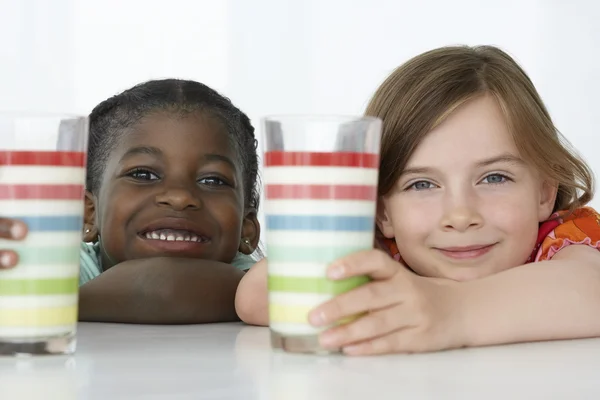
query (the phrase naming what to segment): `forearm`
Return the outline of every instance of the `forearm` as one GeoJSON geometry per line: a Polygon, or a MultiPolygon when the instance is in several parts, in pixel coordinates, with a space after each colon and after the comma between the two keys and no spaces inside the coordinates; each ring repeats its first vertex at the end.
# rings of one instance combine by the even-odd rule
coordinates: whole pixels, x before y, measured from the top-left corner
{"type": "Polygon", "coordinates": [[[241,280],[236,295],[235,304],[237,314],[242,321],[248,324],[265,326],[269,325],[268,308],[267,266],[267,260],[263,259],[252,267],[241,280]]]}
{"type": "Polygon", "coordinates": [[[142,260],[131,260],[113,267],[80,288],[79,319],[84,321],[157,324],[184,324],[234,321],[238,320],[234,306],[235,292],[243,273],[231,265],[203,260],[168,258],[154,258],[142,260]]]}
{"type": "Polygon", "coordinates": [[[580,338],[600,336],[600,266],[592,262],[582,262],[570,260],[562,260],[528,264],[480,280],[463,283],[461,288],[464,292],[462,307],[468,345],[477,346],[532,341],[580,338]]]}

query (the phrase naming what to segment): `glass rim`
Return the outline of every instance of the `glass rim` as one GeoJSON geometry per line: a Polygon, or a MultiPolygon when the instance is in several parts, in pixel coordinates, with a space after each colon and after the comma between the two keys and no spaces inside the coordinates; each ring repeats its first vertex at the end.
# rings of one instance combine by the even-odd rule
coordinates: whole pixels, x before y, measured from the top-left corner
{"type": "Polygon", "coordinates": [[[314,122],[352,122],[363,121],[374,122],[381,121],[381,119],[377,117],[360,115],[340,114],[274,114],[272,115],[266,115],[261,118],[262,122],[271,121],[277,121],[279,122],[292,121],[301,122],[299,121],[314,122]]]}
{"type": "Polygon", "coordinates": [[[54,119],[58,118],[65,119],[83,119],[88,118],[88,114],[80,114],[64,112],[45,111],[25,110],[18,110],[0,109],[0,118],[5,117],[11,118],[32,119],[54,119]]]}

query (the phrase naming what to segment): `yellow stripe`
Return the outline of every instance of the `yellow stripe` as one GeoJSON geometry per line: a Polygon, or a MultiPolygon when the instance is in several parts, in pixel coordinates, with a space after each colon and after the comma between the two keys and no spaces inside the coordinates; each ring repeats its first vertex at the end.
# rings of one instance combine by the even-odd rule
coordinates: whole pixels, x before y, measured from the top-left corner
{"type": "Polygon", "coordinates": [[[44,308],[28,309],[0,309],[0,327],[45,327],[62,325],[75,324],[77,320],[77,306],[44,308]]]}
{"type": "MultiPolygon", "coordinates": [[[[308,314],[315,306],[293,305],[271,304],[269,306],[269,317],[271,322],[280,323],[291,323],[308,324],[308,314]]],[[[341,319],[336,325],[342,325],[353,321],[365,314],[359,314],[361,315],[352,316],[341,319]]]]}
{"type": "Polygon", "coordinates": [[[315,306],[294,305],[269,304],[269,315],[270,321],[274,322],[285,323],[294,323],[307,324],[308,320],[307,318],[308,314],[315,306]]]}

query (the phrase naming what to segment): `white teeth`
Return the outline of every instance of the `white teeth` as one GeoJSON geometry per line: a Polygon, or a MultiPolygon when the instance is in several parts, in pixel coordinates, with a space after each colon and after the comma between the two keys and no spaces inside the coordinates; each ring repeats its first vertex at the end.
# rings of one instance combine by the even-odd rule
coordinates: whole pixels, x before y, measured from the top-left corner
{"type": "Polygon", "coordinates": [[[199,242],[203,242],[202,238],[190,233],[186,234],[175,232],[169,232],[154,231],[145,233],[145,238],[154,240],[173,241],[199,242]]]}

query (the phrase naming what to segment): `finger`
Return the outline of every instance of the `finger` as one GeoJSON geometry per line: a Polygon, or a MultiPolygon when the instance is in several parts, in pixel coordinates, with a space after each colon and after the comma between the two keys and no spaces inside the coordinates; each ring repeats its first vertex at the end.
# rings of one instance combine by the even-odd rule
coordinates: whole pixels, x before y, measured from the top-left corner
{"type": "Polygon", "coordinates": [[[355,276],[368,276],[375,280],[381,280],[388,279],[395,274],[404,266],[402,264],[394,260],[382,251],[374,249],[365,251],[358,252],[339,259],[333,262],[329,267],[327,271],[328,278],[336,280],[343,279],[355,276]]]}
{"type": "Polygon", "coordinates": [[[24,238],[27,234],[27,226],[23,222],[16,220],[5,218],[0,218],[0,238],[9,239],[20,240],[24,238]]]}
{"type": "Polygon", "coordinates": [[[315,326],[320,326],[332,324],[344,318],[367,312],[381,309],[393,306],[399,304],[402,298],[403,292],[397,281],[386,280],[367,283],[348,292],[339,295],[319,306],[310,312],[309,317],[309,322],[315,326]]]}
{"type": "Polygon", "coordinates": [[[427,345],[410,325],[398,329],[382,336],[345,346],[342,347],[342,352],[347,355],[352,356],[362,356],[401,353],[420,353],[434,350],[435,348],[427,345]]]}
{"type": "Polygon", "coordinates": [[[348,346],[353,344],[375,339],[389,334],[396,331],[410,326],[409,322],[406,316],[402,315],[399,307],[390,307],[385,309],[370,313],[360,318],[353,322],[330,329],[324,332],[320,336],[320,344],[327,348],[336,348],[348,346]]]}
{"type": "Polygon", "coordinates": [[[406,352],[402,347],[401,332],[405,330],[400,328],[400,330],[392,332],[386,335],[380,337],[343,347],[342,351],[344,354],[352,356],[361,356],[376,355],[406,352]]]}
{"type": "Polygon", "coordinates": [[[13,267],[17,264],[18,260],[18,257],[16,253],[12,251],[6,250],[0,250],[0,269],[8,269],[13,267]]]}

